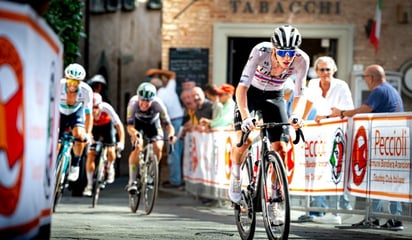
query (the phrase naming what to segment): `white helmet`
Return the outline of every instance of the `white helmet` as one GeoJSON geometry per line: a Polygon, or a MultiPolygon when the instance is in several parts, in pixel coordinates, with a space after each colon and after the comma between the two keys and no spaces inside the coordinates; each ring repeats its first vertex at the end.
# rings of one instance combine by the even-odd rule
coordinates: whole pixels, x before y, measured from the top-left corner
{"type": "Polygon", "coordinates": [[[137,90],[137,93],[141,99],[148,101],[150,101],[154,99],[156,95],[156,87],[152,84],[148,82],[143,82],[145,83],[140,84],[137,90]]]}
{"type": "Polygon", "coordinates": [[[284,25],[275,29],[273,35],[271,39],[272,45],[278,49],[285,50],[292,50],[297,48],[301,45],[302,39],[302,38],[297,28],[294,27],[290,25],[284,25]]]}
{"type": "Polygon", "coordinates": [[[80,64],[74,63],[67,66],[64,72],[65,72],[65,77],[71,79],[77,80],[79,81],[83,81],[86,75],[85,69],[80,64]]]}
{"type": "Polygon", "coordinates": [[[106,85],[106,83],[105,78],[101,75],[99,74],[95,74],[97,75],[94,75],[90,81],[92,83],[101,83],[106,85]]]}

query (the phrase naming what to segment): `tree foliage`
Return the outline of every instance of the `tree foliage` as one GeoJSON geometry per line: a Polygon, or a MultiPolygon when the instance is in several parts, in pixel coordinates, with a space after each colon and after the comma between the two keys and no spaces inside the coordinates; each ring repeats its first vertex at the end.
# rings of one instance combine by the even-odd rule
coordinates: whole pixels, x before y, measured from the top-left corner
{"type": "Polygon", "coordinates": [[[79,0],[50,0],[49,6],[47,11],[44,16],[45,19],[50,26],[59,37],[64,46],[64,67],[71,63],[75,62],[76,58],[80,57],[81,55],[79,48],[79,41],[80,37],[87,37],[83,31],[84,27],[83,22],[83,11],[84,5],[83,1],[79,0]]]}

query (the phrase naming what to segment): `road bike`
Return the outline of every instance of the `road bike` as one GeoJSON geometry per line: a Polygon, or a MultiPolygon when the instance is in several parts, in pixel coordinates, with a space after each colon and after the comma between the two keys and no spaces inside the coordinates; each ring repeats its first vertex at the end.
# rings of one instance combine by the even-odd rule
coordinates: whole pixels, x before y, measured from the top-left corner
{"type": "Polygon", "coordinates": [[[68,171],[71,165],[71,151],[76,138],[66,131],[59,140],[59,142],[61,145],[59,153],[57,159],[56,166],[55,179],[56,179],[54,191],[53,212],[55,212],[56,208],[62,197],[65,186],[67,182],[67,178],[69,171],[68,171]]]}
{"type": "Polygon", "coordinates": [[[107,176],[106,168],[107,162],[107,146],[108,145],[104,144],[100,139],[92,144],[90,150],[96,151],[95,152],[95,159],[94,157],[95,165],[95,170],[93,176],[92,200],[92,207],[94,208],[97,204],[99,198],[100,190],[105,188],[107,176]]]}
{"type": "MultiPolygon", "coordinates": [[[[136,180],[132,183],[137,186],[137,191],[129,193],[129,205],[133,213],[136,213],[141,199],[143,202],[143,206],[145,214],[148,215],[152,212],[156,198],[157,198],[159,183],[159,171],[158,160],[154,152],[153,145],[153,140],[149,139],[141,132],[141,136],[143,136],[143,148],[139,156],[139,168],[136,180]]],[[[135,143],[132,148],[132,152],[134,150],[137,143],[135,143]]]]}
{"type": "MultiPolygon", "coordinates": [[[[290,202],[287,175],[283,161],[277,152],[270,150],[270,142],[268,138],[268,129],[278,127],[284,128],[289,127],[290,123],[281,123],[270,122],[258,124],[256,127],[261,131],[258,139],[261,143],[258,159],[255,159],[256,155],[251,152],[250,147],[241,166],[241,198],[240,202],[234,204],[235,216],[236,225],[241,239],[253,239],[256,225],[256,212],[262,212],[263,220],[266,233],[269,239],[288,239],[290,227],[290,202]]],[[[302,132],[299,128],[296,132],[296,137],[293,143],[297,144],[301,138],[304,142],[304,137],[302,132]]],[[[251,131],[242,134],[241,142],[237,144],[238,147],[242,146],[246,141],[251,131]]]]}

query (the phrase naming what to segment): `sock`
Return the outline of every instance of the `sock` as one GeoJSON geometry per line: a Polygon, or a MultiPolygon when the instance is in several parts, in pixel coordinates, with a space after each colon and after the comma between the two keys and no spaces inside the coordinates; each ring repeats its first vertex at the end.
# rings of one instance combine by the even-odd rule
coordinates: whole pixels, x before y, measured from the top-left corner
{"type": "Polygon", "coordinates": [[[129,164],[129,185],[130,185],[135,181],[137,174],[137,166],[134,164],[129,164]]]}
{"type": "Polygon", "coordinates": [[[93,181],[93,177],[94,173],[92,172],[88,172],[86,173],[87,179],[87,184],[88,186],[92,186],[93,181]]]}

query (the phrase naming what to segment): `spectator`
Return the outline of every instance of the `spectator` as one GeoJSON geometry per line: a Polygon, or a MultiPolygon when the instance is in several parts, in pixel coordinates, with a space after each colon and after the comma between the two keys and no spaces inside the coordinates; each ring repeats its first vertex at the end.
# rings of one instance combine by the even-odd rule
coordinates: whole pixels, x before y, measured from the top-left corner
{"type": "MultiPolygon", "coordinates": [[[[315,120],[319,122],[322,119],[329,118],[332,112],[332,107],[337,107],[342,109],[349,110],[354,108],[350,90],[348,84],[344,81],[333,77],[337,70],[338,70],[335,62],[330,56],[323,56],[316,59],[314,66],[316,73],[319,78],[311,79],[309,82],[307,90],[308,100],[314,104],[312,105],[317,107],[313,111],[315,120]]],[[[334,215],[329,215],[322,212],[310,212],[308,217],[305,215],[300,217],[299,220],[304,221],[314,221],[322,223],[341,223],[340,216],[334,215]]],[[[334,196],[329,197],[331,202],[337,202],[339,208],[352,209],[346,193],[338,199],[334,196]]],[[[311,207],[317,207],[328,208],[329,206],[326,196],[312,196],[311,207]]]]}
{"type": "Polygon", "coordinates": [[[216,118],[221,110],[223,106],[219,99],[219,94],[221,93],[218,87],[214,84],[207,84],[204,89],[205,97],[211,101],[213,105],[212,106],[213,111],[212,115],[212,119],[216,118]]]}
{"type": "Polygon", "coordinates": [[[90,83],[89,83],[93,91],[98,93],[101,95],[104,102],[111,104],[111,102],[108,96],[107,91],[107,83],[104,77],[105,76],[99,75],[101,74],[96,74],[90,79],[90,83]]]}
{"type": "MultiPolygon", "coordinates": [[[[179,133],[183,123],[183,109],[176,91],[176,73],[172,71],[157,69],[149,69],[146,73],[147,77],[153,77],[151,80],[151,83],[156,86],[157,90],[157,96],[162,100],[166,107],[173,126],[175,130],[175,135],[176,137],[179,133]],[[160,77],[154,77],[152,76],[158,75],[160,77]]],[[[167,162],[169,167],[169,179],[161,184],[166,188],[179,188],[183,184],[182,177],[182,165],[183,141],[178,139],[175,143],[174,147],[172,152],[168,154],[167,162]]]]}
{"type": "Polygon", "coordinates": [[[219,98],[222,105],[222,109],[221,110],[216,117],[215,117],[211,119],[203,118],[200,120],[201,124],[207,125],[211,128],[222,127],[229,127],[233,125],[234,117],[233,113],[235,108],[235,103],[233,99],[233,96],[235,89],[231,84],[223,84],[220,88],[216,89],[217,94],[219,94],[219,98]]]}
{"type": "Polygon", "coordinates": [[[195,104],[196,105],[195,112],[196,119],[198,119],[198,123],[193,126],[196,128],[201,125],[200,124],[199,120],[202,118],[206,118],[211,119],[213,114],[212,103],[212,102],[207,99],[206,98],[204,93],[202,89],[201,88],[196,86],[191,91],[192,97],[195,104]]]}
{"type": "MultiPolygon", "coordinates": [[[[371,92],[365,102],[359,107],[352,110],[346,110],[342,108],[332,108],[332,116],[349,117],[359,113],[379,113],[402,112],[404,111],[403,102],[398,92],[386,81],[385,72],[382,66],[374,64],[376,65],[369,65],[364,71],[363,79],[371,92]]],[[[403,225],[401,221],[394,219],[389,219],[384,225],[380,225],[378,218],[363,219],[360,223],[353,224],[353,226],[370,226],[378,228],[383,228],[393,230],[403,230],[403,225]]],[[[394,215],[402,215],[402,206],[400,202],[390,201],[390,212],[394,215]]],[[[372,199],[372,212],[380,212],[382,207],[382,200],[378,199],[372,199]]]]}
{"type": "Polygon", "coordinates": [[[193,90],[189,89],[188,90],[184,90],[181,94],[181,100],[184,106],[183,123],[183,128],[181,132],[180,138],[183,138],[185,134],[187,131],[191,131],[193,127],[194,126],[198,124],[198,120],[195,114],[196,105],[192,97],[192,91],[193,90]]]}

